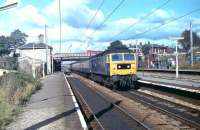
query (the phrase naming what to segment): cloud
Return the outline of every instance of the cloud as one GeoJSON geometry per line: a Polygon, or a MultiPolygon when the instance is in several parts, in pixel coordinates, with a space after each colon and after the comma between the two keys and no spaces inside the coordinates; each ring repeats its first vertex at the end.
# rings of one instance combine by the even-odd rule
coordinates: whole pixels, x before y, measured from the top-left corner
{"type": "Polygon", "coordinates": [[[173,17],[174,17],[174,13],[172,11],[168,11],[160,9],[158,10],[156,10],[150,17],[145,20],[145,22],[158,23],[163,23],[173,17]]]}
{"type": "MultiPolygon", "coordinates": [[[[61,0],[61,9],[62,21],[67,24],[75,28],[86,28],[90,20],[94,15],[96,12],[96,10],[94,10],[88,7],[87,5],[89,1],[87,0],[75,0],[67,2],[65,2],[61,0]]],[[[57,17],[59,20],[59,11],[58,0],[54,0],[52,3],[45,7],[44,11],[44,15],[45,13],[47,17],[57,17]]],[[[103,21],[104,17],[104,16],[102,12],[103,11],[99,11],[96,16],[94,20],[90,26],[90,28],[95,28],[103,21]]]]}
{"type": "MultiPolygon", "coordinates": [[[[133,37],[134,36],[147,30],[160,25],[162,24],[171,18],[171,16],[174,16],[172,12],[167,11],[163,10],[157,10],[155,13],[146,19],[141,21],[140,19],[132,17],[119,19],[117,20],[106,23],[106,28],[105,28],[102,30],[98,30],[93,37],[93,40],[98,41],[107,41],[120,39],[124,39],[137,38],[137,37],[133,37]]],[[[142,35],[145,37],[149,37],[148,38],[152,37],[152,35],[150,36],[146,35],[142,35]]],[[[162,34],[168,34],[166,33],[162,32],[164,33],[162,34]]],[[[140,38],[142,37],[138,37],[138,38],[140,38]]],[[[170,29],[172,29],[171,27],[170,29]]]]}
{"type": "Polygon", "coordinates": [[[21,8],[15,12],[15,17],[17,17],[17,21],[20,22],[22,22],[28,24],[33,24],[43,26],[47,23],[47,21],[39,12],[37,8],[31,5],[28,5],[26,6],[22,8],[21,8]]]}
{"type": "MultiPolygon", "coordinates": [[[[107,47],[109,43],[108,42],[102,43],[103,42],[99,43],[92,44],[90,43],[89,47],[88,44],[84,43],[81,41],[72,41],[68,42],[62,42],[61,49],[62,47],[61,51],[64,52],[74,52],[72,53],[86,52],[86,50],[105,50],[107,47]]],[[[54,53],[59,53],[59,42],[54,42],[51,44],[49,45],[52,45],[54,49],[54,53]]]]}
{"type": "Polygon", "coordinates": [[[126,28],[132,25],[137,23],[139,19],[133,18],[129,17],[131,18],[126,18],[120,19],[115,21],[113,25],[114,25],[115,28],[126,28]]]}
{"type": "MultiPolygon", "coordinates": [[[[106,24],[108,28],[97,32],[94,39],[98,41],[105,41],[123,39],[134,39],[145,38],[152,39],[157,38],[161,39],[166,38],[170,36],[179,36],[183,30],[184,31],[187,27],[188,29],[188,23],[189,23],[187,18],[184,18],[165,25],[166,26],[161,26],[174,18],[177,17],[173,12],[174,11],[161,10],[157,10],[155,13],[143,21],[138,21],[139,19],[133,17],[131,18],[125,18],[113,21],[109,23],[106,24]],[[161,27],[157,29],[154,28],[159,27],[160,25],[161,27]],[[134,25],[130,27],[130,25],[134,25]],[[151,30],[153,31],[148,31],[151,30]],[[119,32],[124,32],[122,33],[119,32]],[[147,33],[142,33],[145,32],[147,33]],[[119,34],[121,35],[116,35],[119,34]]],[[[194,22],[194,23],[198,23],[199,18],[198,20],[197,18],[194,22]]]]}
{"type": "MultiPolygon", "coordinates": [[[[79,7],[79,9],[71,10],[70,13],[65,14],[63,19],[65,23],[66,23],[72,26],[72,27],[79,28],[85,28],[87,27],[90,20],[94,15],[96,12],[96,10],[92,10],[85,6],[81,6],[83,7],[79,7]]],[[[99,24],[103,21],[104,17],[102,12],[100,11],[99,11],[95,18],[95,19],[89,27],[89,28],[93,28],[93,29],[97,28],[99,24]]]]}
{"type": "MultiPolygon", "coordinates": [[[[23,30],[26,30],[32,28],[44,26],[47,22],[46,18],[42,15],[36,7],[32,5],[27,5],[23,6],[19,4],[17,7],[7,10],[2,13],[0,22],[0,26],[3,26],[7,28],[3,30],[5,31],[10,30],[12,31],[18,28],[23,28],[23,30]]],[[[9,1],[7,2],[13,2],[11,1],[13,0],[9,1]]]]}
{"type": "MultiPolygon", "coordinates": [[[[105,15],[101,9],[90,26],[86,31],[86,29],[89,22],[96,12],[96,9],[90,8],[91,0],[72,0],[65,3],[65,0],[61,0],[62,20],[62,52],[68,51],[69,46],[72,53],[73,52],[82,52],[88,49],[101,50],[106,49],[110,42],[117,40],[122,40],[127,44],[132,43],[135,39],[139,39],[142,41],[151,41],[151,40],[155,42],[155,38],[157,39],[156,41],[161,42],[170,36],[179,36],[181,32],[188,28],[189,24],[188,19],[183,19],[174,22],[168,25],[162,27],[158,29],[144,34],[139,36],[135,36],[147,30],[155,27],[161,25],[167,21],[173,18],[177,17],[173,11],[161,9],[156,11],[155,13],[143,21],[139,21],[138,17],[123,17],[108,20],[103,27],[97,29],[98,25],[104,21],[105,15]],[[127,29],[129,29],[120,35],[115,35],[127,29]],[[130,25],[134,25],[131,29],[130,25]]],[[[38,42],[38,34],[44,34],[44,25],[47,24],[47,32],[49,44],[54,47],[54,52],[59,52],[59,17],[58,0],[54,0],[49,3],[43,8],[39,8],[30,4],[22,6],[22,2],[18,0],[21,4],[15,8],[9,10],[4,14],[0,17],[0,30],[4,30],[3,33],[9,30],[13,31],[15,29],[20,28],[21,30],[29,35],[28,42],[38,42]],[[6,18],[10,20],[4,19],[6,18]]],[[[200,19],[198,18],[192,17],[194,28],[198,29],[198,25],[200,24],[200,19]]],[[[15,0],[7,0],[7,3],[17,1],[15,0]]],[[[145,15],[142,13],[141,17],[145,15]]]]}
{"type": "Polygon", "coordinates": [[[9,4],[16,3],[16,1],[19,5],[21,2],[21,0],[6,0],[5,4],[8,5],[9,4]]]}

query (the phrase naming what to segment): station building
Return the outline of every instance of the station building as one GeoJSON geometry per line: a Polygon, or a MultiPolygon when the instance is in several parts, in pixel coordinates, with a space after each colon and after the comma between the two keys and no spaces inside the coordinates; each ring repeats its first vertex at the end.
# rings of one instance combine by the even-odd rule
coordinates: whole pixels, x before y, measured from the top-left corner
{"type": "Polygon", "coordinates": [[[44,75],[44,73],[46,74],[50,74],[52,71],[52,54],[53,48],[50,46],[44,43],[44,35],[40,34],[38,37],[38,43],[28,43],[18,48],[19,59],[18,57],[19,66],[22,70],[27,71],[32,71],[33,76],[38,75],[36,71],[38,71],[44,75]],[[28,69],[24,68],[24,66],[29,66],[27,65],[31,66],[28,69]]]}

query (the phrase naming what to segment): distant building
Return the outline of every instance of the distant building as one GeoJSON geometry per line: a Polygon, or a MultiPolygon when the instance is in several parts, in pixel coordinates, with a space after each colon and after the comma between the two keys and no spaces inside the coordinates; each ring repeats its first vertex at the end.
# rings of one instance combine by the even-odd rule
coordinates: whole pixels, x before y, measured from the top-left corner
{"type": "Polygon", "coordinates": [[[91,56],[97,55],[98,54],[102,52],[102,51],[89,50],[87,50],[86,53],[86,55],[90,57],[91,56]]]}
{"type": "Polygon", "coordinates": [[[141,48],[142,48],[139,44],[136,48],[136,45],[131,45],[130,44],[129,49],[133,50],[133,52],[138,54],[138,56],[143,57],[144,55],[141,48]]]}
{"type": "Polygon", "coordinates": [[[147,66],[145,67],[154,68],[163,69],[167,69],[173,66],[174,66],[175,59],[174,55],[175,53],[173,52],[175,52],[174,48],[169,48],[171,47],[161,45],[153,44],[152,45],[152,46],[149,51],[149,55],[145,56],[144,63],[147,66]]]}
{"type": "Polygon", "coordinates": [[[46,70],[45,70],[48,75],[51,71],[51,61],[52,63],[51,59],[52,53],[53,48],[50,46],[45,45],[47,44],[41,43],[29,43],[24,45],[20,47],[19,48],[19,53],[20,59],[23,59],[23,57],[30,57],[28,58],[39,60],[46,64],[46,70]]]}
{"type": "Polygon", "coordinates": [[[194,63],[200,63],[200,47],[195,49],[194,50],[194,63]]]}
{"type": "Polygon", "coordinates": [[[174,53],[175,49],[174,51],[174,48],[169,48],[171,47],[161,45],[153,44],[152,45],[152,46],[150,50],[150,54],[170,54],[174,53]]]}
{"type": "Polygon", "coordinates": [[[136,45],[138,46],[130,44],[129,45],[129,49],[131,49],[136,55],[137,53],[138,59],[138,66],[139,68],[143,66],[144,64],[144,55],[142,51],[142,45],[136,45]]]}

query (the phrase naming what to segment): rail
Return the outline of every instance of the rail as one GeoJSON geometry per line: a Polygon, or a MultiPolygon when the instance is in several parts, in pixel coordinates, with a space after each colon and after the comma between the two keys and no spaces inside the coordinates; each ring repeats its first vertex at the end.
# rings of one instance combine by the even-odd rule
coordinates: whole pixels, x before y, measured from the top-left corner
{"type": "MultiPolygon", "coordinates": [[[[120,101],[114,101],[110,99],[109,99],[103,94],[97,91],[93,88],[88,87],[90,86],[85,85],[90,92],[94,94],[98,97],[100,98],[98,99],[95,98],[95,100],[99,101],[99,99],[100,99],[105,102],[107,103],[106,107],[102,110],[105,111],[106,111],[112,108],[113,111],[117,111],[117,113],[121,115],[122,118],[123,116],[122,120],[125,120],[129,122],[131,126],[131,128],[133,128],[145,130],[150,130],[150,128],[149,128],[144,124],[135,118],[129,113],[119,106],[118,104],[120,104],[120,101]],[[107,106],[109,104],[110,104],[108,108],[107,106]]],[[[80,90],[78,90],[74,87],[73,86],[74,93],[75,93],[81,97],[81,98],[87,106],[95,118],[96,121],[100,124],[101,124],[101,129],[108,129],[105,127],[109,124],[110,125],[108,121],[108,119],[106,119],[106,123],[107,121],[106,126],[102,120],[100,121],[99,121],[96,115],[100,116],[103,112],[97,112],[95,116],[94,112],[93,114],[92,110],[84,98],[79,91],[80,90]]],[[[108,112],[106,112],[108,115],[109,110],[108,112]]],[[[81,90],[84,91],[86,90],[81,90]]],[[[103,104],[105,105],[104,102],[103,104]]],[[[114,120],[116,119],[111,119],[114,120]]]]}
{"type": "MultiPolygon", "coordinates": [[[[139,92],[127,91],[129,92],[124,93],[120,93],[123,95],[130,98],[130,99],[139,101],[140,102],[148,106],[161,112],[174,117],[175,118],[183,122],[188,125],[198,129],[200,128],[199,117],[191,116],[193,115],[188,115],[188,114],[186,111],[185,113],[181,111],[178,111],[178,109],[174,109],[169,107],[166,106],[168,105],[163,105],[164,100],[158,100],[158,98],[153,98],[151,97],[153,96],[149,96],[152,98],[149,98],[146,96],[148,95],[142,94],[139,92]]],[[[198,111],[197,111],[198,115],[200,112],[198,111]]],[[[185,109],[187,109],[186,106],[185,109]]],[[[167,100],[166,102],[168,102],[167,100]]]]}
{"type": "Polygon", "coordinates": [[[75,87],[71,87],[72,90],[75,95],[75,97],[79,100],[77,100],[81,107],[82,107],[82,111],[86,110],[85,111],[85,114],[89,114],[87,118],[90,119],[88,118],[93,118],[95,120],[95,124],[93,120],[93,124],[92,125],[91,122],[90,121],[90,126],[91,124],[94,129],[94,127],[97,129],[106,130],[104,128],[96,116],[90,108],[89,106],[83,97],[80,93],[75,87]],[[87,111],[89,112],[86,112],[87,111]]]}

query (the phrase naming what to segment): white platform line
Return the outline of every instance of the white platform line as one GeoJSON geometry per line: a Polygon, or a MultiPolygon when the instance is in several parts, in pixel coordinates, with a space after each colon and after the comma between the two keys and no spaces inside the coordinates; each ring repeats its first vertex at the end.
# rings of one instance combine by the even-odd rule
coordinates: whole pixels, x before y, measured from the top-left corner
{"type": "Polygon", "coordinates": [[[69,90],[71,95],[72,95],[72,99],[76,109],[78,115],[83,129],[85,130],[89,129],[87,127],[87,125],[82,113],[78,104],[75,97],[70,85],[65,75],[64,74],[64,73],[62,74],[64,75],[67,85],[69,90]]]}
{"type": "Polygon", "coordinates": [[[149,84],[151,84],[165,87],[179,89],[180,90],[187,91],[195,93],[200,93],[200,90],[198,90],[187,88],[180,87],[176,86],[163,84],[151,82],[150,81],[138,80],[138,82],[149,84]]]}

